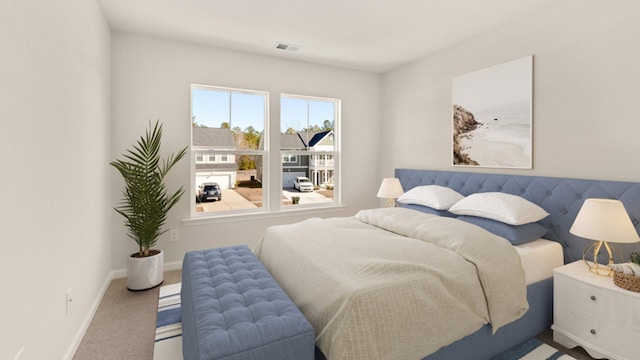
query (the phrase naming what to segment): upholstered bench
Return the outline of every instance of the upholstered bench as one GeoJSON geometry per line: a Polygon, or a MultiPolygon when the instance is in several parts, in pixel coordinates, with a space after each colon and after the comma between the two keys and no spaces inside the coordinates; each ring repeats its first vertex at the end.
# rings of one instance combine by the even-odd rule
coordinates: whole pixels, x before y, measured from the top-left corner
{"type": "Polygon", "coordinates": [[[183,355],[185,360],[313,360],[315,336],[313,329],[307,320],[247,246],[237,246],[188,252],[185,254],[182,271],[182,289],[181,294],[183,355]]]}

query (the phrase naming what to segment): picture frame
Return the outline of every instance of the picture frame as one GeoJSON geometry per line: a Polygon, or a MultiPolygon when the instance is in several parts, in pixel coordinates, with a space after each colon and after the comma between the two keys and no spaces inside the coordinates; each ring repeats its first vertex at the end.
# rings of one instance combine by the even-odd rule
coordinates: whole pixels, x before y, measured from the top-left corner
{"type": "Polygon", "coordinates": [[[533,55],[531,55],[457,76],[452,79],[452,94],[453,166],[486,167],[526,169],[532,169],[532,159],[533,55]]]}

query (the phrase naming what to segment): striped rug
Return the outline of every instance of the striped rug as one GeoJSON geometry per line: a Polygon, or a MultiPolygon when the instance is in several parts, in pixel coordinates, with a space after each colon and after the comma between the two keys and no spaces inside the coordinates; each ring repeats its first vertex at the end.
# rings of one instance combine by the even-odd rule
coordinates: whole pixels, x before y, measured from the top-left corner
{"type": "MultiPolygon", "coordinates": [[[[178,360],[182,359],[182,349],[180,299],[181,283],[166,285],[160,288],[155,339],[153,360],[178,360]]],[[[494,358],[493,360],[575,360],[575,358],[565,354],[550,346],[536,339],[531,339],[511,349],[494,358]]]]}
{"type": "Polygon", "coordinates": [[[492,360],[575,360],[575,358],[565,354],[553,347],[534,338],[527,341],[511,349],[504,352],[498,356],[493,358],[492,360]]]}
{"type": "Polygon", "coordinates": [[[154,352],[153,360],[177,360],[182,359],[182,351],[180,298],[181,284],[177,283],[160,287],[158,306],[154,352]]]}

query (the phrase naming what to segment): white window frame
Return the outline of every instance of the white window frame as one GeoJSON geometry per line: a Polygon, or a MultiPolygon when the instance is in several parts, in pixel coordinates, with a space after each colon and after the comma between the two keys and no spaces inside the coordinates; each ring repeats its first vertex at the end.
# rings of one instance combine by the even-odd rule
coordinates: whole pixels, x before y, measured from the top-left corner
{"type": "MultiPolygon", "coordinates": [[[[281,159],[285,153],[290,156],[297,155],[299,160],[301,155],[309,156],[309,164],[311,164],[311,155],[327,155],[332,156],[334,160],[333,179],[333,199],[331,202],[315,204],[290,206],[285,206],[286,209],[293,208],[319,208],[329,206],[342,206],[340,191],[340,159],[341,147],[340,143],[341,103],[341,99],[323,97],[289,94],[281,93],[279,99],[286,98],[297,99],[311,101],[334,102],[333,111],[334,123],[333,125],[334,147],[333,151],[320,151],[298,150],[280,150],[281,159]]],[[[278,169],[283,179],[283,168],[278,169]]]]}
{"type": "MultiPolygon", "coordinates": [[[[340,129],[341,105],[341,99],[287,94],[281,94],[275,99],[271,99],[269,92],[258,90],[243,89],[218,86],[191,84],[191,91],[196,88],[209,89],[220,91],[240,92],[263,95],[265,100],[265,120],[263,136],[263,149],[252,151],[247,150],[237,151],[220,151],[220,149],[210,149],[223,156],[228,154],[237,156],[244,155],[262,155],[262,173],[263,189],[262,207],[254,209],[201,212],[195,212],[195,196],[190,196],[190,218],[182,220],[187,226],[205,223],[214,223],[245,220],[249,217],[257,217],[288,216],[289,212],[306,213],[331,213],[344,211],[345,207],[341,201],[340,188],[340,159],[341,147],[340,143],[341,133],[340,129]],[[279,148],[279,134],[272,136],[269,129],[280,129],[280,119],[278,113],[277,124],[271,124],[269,106],[271,100],[280,102],[282,97],[291,97],[309,100],[334,101],[334,124],[333,128],[334,144],[334,152],[313,152],[313,154],[326,154],[332,156],[334,160],[334,189],[333,201],[325,203],[296,206],[283,206],[280,200],[282,196],[283,166],[283,152],[279,148]],[[271,143],[278,144],[275,148],[271,148],[271,143]],[[277,166],[277,170],[272,169],[273,166],[277,166]],[[277,187],[273,182],[277,182],[277,187]]],[[[190,168],[191,182],[191,192],[196,193],[195,178],[195,153],[203,147],[195,149],[191,140],[190,144],[191,160],[190,168]]],[[[299,155],[311,155],[306,151],[288,151],[284,152],[296,155],[296,162],[300,159],[299,155]]],[[[192,127],[191,116],[189,126],[192,127]]]]}
{"type": "MultiPolygon", "coordinates": [[[[236,150],[220,149],[213,146],[209,147],[193,146],[193,133],[191,133],[190,149],[192,161],[190,165],[191,189],[193,196],[190,196],[190,218],[185,221],[193,220],[213,218],[247,214],[262,213],[269,211],[269,192],[264,190],[268,189],[268,183],[271,181],[269,177],[269,154],[268,150],[269,124],[269,93],[265,91],[195,84],[190,86],[191,96],[194,89],[210,90],[223,92],[251,94],[263,96],[264,100],[264,129],[263,133],[264,141],[264,150],[236,150]],[[207,160],[222,158],[231,155],[235,155],[233,158],[243,155],[247,155],[262,156],[262,169],[263,179],[262,207],[253,209],[241,209],[222,211],[196,212],[196,204],[195,195],[197,192],[196,180],[195,153],[204,149],[215,153],[213,154],[207,154],[207,160]]],[[[190,116],[190,127],[193,129],[190,116]]],[[[191,107],[193,106],[193,98],[192,100],[191,107]]]]}

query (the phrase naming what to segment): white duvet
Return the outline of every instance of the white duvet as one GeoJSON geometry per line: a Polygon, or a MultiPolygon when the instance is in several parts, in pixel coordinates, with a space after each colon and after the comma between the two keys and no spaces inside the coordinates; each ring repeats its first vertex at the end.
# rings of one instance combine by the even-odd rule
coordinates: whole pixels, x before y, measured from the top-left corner
{"type": "Polygon", "coordinates": [[[494,330],[522,316],[527,309],[525,280],[519,257],[509,242],[474,225],[453,219],[440,217],[402,208],[387,208],[361,211],[354,217],[322,219],[316,218],[293,224],[267,228],[255,253],[315,328],[318,346],[329,360],[344,359],[419,359],[479,329],[483,324],[490,323],[494,330]]]}

